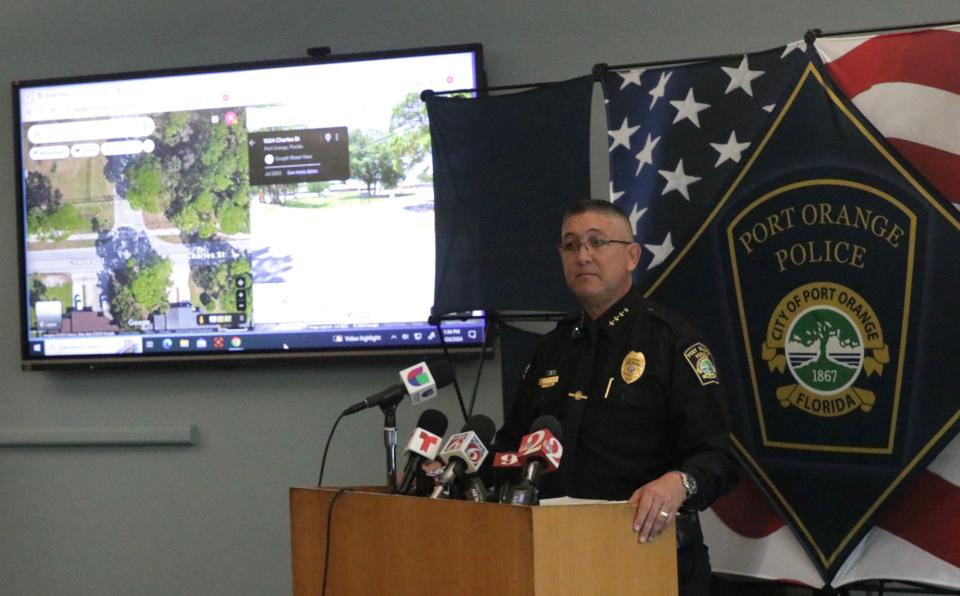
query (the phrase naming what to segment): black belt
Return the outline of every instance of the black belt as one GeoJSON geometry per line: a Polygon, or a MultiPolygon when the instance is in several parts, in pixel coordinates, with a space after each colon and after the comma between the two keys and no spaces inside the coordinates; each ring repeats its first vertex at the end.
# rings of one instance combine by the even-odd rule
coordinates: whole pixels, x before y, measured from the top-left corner
{"type": "Polygon", "coordinates": [[[677,512],[676,519],[676,540],[678,549],[689,546],[703,544],[703,535],[697,511],[691,510],[685,510],[677,512]]]}

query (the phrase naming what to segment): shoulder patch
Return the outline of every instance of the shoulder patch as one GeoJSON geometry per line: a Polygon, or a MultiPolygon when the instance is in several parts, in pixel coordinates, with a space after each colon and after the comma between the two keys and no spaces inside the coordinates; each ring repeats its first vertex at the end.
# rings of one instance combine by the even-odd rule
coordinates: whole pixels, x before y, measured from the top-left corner
{"type": "Polygon", "coordinates": [[[701,385],[715,384],[719,384],[717,370],[712,355],[706,345],[700,342],[697,342],[684,350],[684,356],[694,373],[697,377],[701,385]]]}

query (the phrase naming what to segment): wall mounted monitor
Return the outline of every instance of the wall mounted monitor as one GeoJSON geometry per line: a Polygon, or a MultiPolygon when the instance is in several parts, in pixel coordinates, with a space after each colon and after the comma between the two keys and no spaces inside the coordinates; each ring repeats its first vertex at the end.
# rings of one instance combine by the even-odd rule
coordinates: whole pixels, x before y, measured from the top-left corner
{"type": "Polygon", "coordinates": [[[459,46],[21,82],[13,83],[20,261],[23,368],[245,358],[283,358],[337,354],[426,353],[440,348],[441,336],[451,348],[478,349],[484,342],[483,312],[472,312],[436,327],[426,323],[433,301],[435,253],[430,136],[420,91],[475,88],[482,83],[482,48],[477,44],[459,46]]]}

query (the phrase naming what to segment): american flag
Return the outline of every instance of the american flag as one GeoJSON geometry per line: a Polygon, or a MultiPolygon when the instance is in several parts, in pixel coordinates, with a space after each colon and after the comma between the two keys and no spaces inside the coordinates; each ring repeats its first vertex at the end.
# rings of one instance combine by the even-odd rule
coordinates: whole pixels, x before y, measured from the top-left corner
{"type": "Polygon", "coordinates": [[[960,71],[957,67],[957,59],[960,54],[960,27],[907,31],[881,35],[869,35],[818,39],[814,46],[836,84],[863,114],[908,161],[955,206],[960,205],[960,71]]]}
{"type": "MultiPolygon", "coordinates": [[[[646,247],[638,275],[653,280],[677,249],[682,248],[713,207],[729,181],[750,154],[756,136],[766,128],[768,116],[807,61],[801,41],[777,50],[745,55],[741,58],[652,69],[607,73],[604,80],[608,114],[611,198],[630,215],[637,241],[646,247]]],[[[882,34],[817,39],[814,47],[838,87],[919,173],[956,205],[960,205],[960,72],[953,66],[960,53],[960,26],[882,34]]],[[[960,505],[960,437],[949,444],[920,476],[887,504],[873,527],[832,579],[834,588],[868,579],[892,579],[960,588],[960,522],[954,513],[960,505]]],[[[715,571],[822,586],[822,578],[797,539],[748,476],[744,475],[740,487],[703,514],[703,525],[715,571]]]]}
{"type": "Polygon", "coordinates": [[[795,82],[807,61],[802,41],[777,49],[728,59],[644,70],[610,71],[603,78],[609,128],[610,198],[630,216],[636,239],[645,247],[638,273],[640,280],[661,270],[675,250],[683,246],[710,211],[729,179],[749,157],[755,137],[761,133],[785,90],[795,82]]]}
{"type": "MultiPolygon", "coordinates": [[[[960,441],[954,440],[940,454],[903,492],[888,503],[862,541],[851,553],[831,581],[833,588],[863,581],[881,579],[920,583],[956,589],[960,587],[960,526],[956,513],[960,503],[960,441]]],[[[711,549],[713,570],[738,575],[797,583],[820,588],[824,585],[821,577],[800,543],[749,476],[742,474],[740,484],[735,491],[721,498],[701,516],[705,540],[711,549]]]]}

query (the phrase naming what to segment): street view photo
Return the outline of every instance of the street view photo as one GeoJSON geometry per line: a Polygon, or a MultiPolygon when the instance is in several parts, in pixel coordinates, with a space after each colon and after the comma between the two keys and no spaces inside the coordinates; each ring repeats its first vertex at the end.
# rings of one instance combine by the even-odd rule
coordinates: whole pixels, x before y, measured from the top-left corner
{"type": "MultiPolygon", "coordinates": [[[[438,343],[437,331],[424,324],[433,300],[434,252],[432,169],[429,129],[420,89],[474,85],[473,58],[468,53],[316,65],[306,65],[23,87],[20,92],[24,264],[29,344],[36,357],[225,350],[292,350],[372,344],[438,343]]],[[[444,332],[446,341],[467,341],[465,329],[444,332]]]]}

